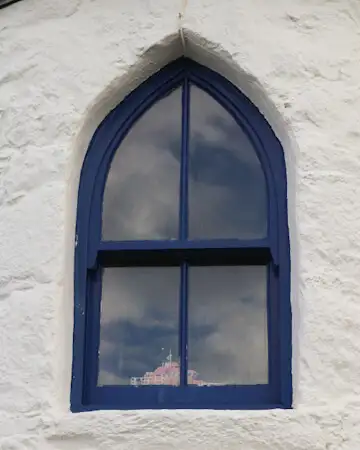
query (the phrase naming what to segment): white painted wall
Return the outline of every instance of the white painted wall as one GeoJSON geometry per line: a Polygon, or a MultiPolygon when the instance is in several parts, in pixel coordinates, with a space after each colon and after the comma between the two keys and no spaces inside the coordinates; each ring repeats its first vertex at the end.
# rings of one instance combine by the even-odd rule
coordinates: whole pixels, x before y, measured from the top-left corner
{"type": "Polygon", "coordinates": [[[355,0],[188,0],[184,18],[187,55],[221,72],[241,88],[265,114],[285,147],[289,181],[289,215],[292,251],[292,299],[294,319],[294,381],[295,401],[294,410],[240,412],[180,411],[99,412],[75,414],[69,412],[73,299],[72,284],[74,228],[78,176],[87,144],[99,121],[124,95],[155,70],[181,53],[178,36],[178,17],[182,0],[25,0],[0,11],[0,450],[191,449],[328,449],[360,449],[360,129],[360,3],[355,0]]]}

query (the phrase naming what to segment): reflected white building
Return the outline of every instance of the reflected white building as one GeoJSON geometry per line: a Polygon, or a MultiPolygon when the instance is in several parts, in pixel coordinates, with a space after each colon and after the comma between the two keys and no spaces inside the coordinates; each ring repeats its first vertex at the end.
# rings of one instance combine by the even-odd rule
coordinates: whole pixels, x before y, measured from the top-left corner
{"type": "MultiPolygon", "coordinates": [[[[176,386],[180,384],[180,365],[177,361],[173,361],[171,351],[170,351],[169,355],[163,363],[152,372],[147,372],[141,377],[131,377],[130,383],[134,386],[159,385],[165,385],[176,386]]],[[[199,379],[199,373],[192,369],[188,369],[188,376],[187,380],[188,384],[201,386],[208,385],[212,384],[199,379]]]]}

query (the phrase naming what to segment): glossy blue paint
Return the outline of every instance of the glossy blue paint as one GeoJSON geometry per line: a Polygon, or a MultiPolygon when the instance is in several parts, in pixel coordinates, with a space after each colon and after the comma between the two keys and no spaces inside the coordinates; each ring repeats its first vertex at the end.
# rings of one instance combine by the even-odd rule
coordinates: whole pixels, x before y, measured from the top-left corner
{"type": "Polygon", "coordinates": [[[179,240],[184,241],[187,239],[188,235],[188,165],[189,125],[190,92],[188,79],[186,77],[183,83],[182,100],[182,147],[181,152],[182,156],[181,161],[180,188],[180,202],[179,221],[180,225],[179,234],[179,240]]]}
{"type": "Polygon", "coordinates": [[[186,262],[181,265],[180,295],[180,325],[179,329],[180,335],[180,350],[179,352],[181,364],[180,373],[180,386],[187,386],[188,358],[188,265],[186,262]]]}
{"type": "Polygon", "coordinates": [[[168,240],[130,241],[106,241],[100,242],[97,251],[120,251],[149,250],[175,249],[198,250],[211,248],[214,249],[222,248],[253,249],[261,249],[270,248],[270,241],[266,239],[249,240],[231,239],[194,240],[179,240],[168,240]]]}
{"type": "Polygon", "coordinates": [[[286,170],[282,148],[268,123],[254,105],[233,85],[218,74],[186,58],[180,58],[155,74],[129,95],[104,119],[94,134],[84,161],[79,186],[76,233],[74,290],[75,294],[71,408],[73,412],[100,409],[190,408],[231,409],[290,408],[292,403],[290,275],[290,260],[287,215],[286,170]],[[255,264],[268,264],[268,311],[269,383],[265,385],[200,387],[186,386],[187,354],[187,316],[188,264],[198,265],[255,264]],[[113,265],[156,265],[181,265],[180,314],[180,355],[182,364],[181,387],[157,386],[136,387],[130,386],[97,386],[98,357],[100,326],[101,269],[113,265]],[[189,241],[187,237],[188,219],[187,215],[189,115],[190,92],[189,83],[196,85],[208,93],[229,112],[251,141],[263,169],[267,186],[268,234],[266,239],[250,240],[229,239],[189,241]],[[180,235],[177,241],[155,241],[101,242],[102,200],[108,171],[113,157],[121,142],[136,120],[158,100],[178,86],[183,86],[182,105],[182,153],[180,187],[180,235]]]}
{"type": "Polygon", "coordinates": [[[276,402],[276,396],[264,385],[250,385],[248,386],[229,386],[215,387],[211,386],[205,387],[184,386],[180,387],[164,386],[150,386],[134,388],[132,387],[112,387],[114,386],[101,387],[91,392],[90,404],[94,406],[90,409],[151,409],[155,408],[164,409],[257,409],[280,408],[284,407],[276,402]],[[239,396],[241,399],[241,406],[239,406],[239,396]],[[254,403],[254,397],[258,400],[254,403]]]}

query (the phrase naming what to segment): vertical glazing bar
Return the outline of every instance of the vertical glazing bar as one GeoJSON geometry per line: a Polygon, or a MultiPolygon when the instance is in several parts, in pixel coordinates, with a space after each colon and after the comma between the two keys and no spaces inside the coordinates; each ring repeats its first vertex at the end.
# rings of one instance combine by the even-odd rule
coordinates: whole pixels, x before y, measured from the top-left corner
{"type": "Polygon", "coordinates": [[[188,154],[189,132],[189,105],[190,101],[189,84],[188,79],[185,77],[182,93],[182,133],[181,156],[180,192],[180,209],[179,214],[180,218],[179,229],[179,236],[180,240],[186,239],[188,234],[188,154]]]}
{"type": "Polygon", "coordinates": [[[180,386],[187,386],[188,356],[188,310],[187,306],[188,294],[188,266],[186,262],[181,265],[180,292],[180,357],[180,386]]]}
{"type": "MultiPolygon", "coordinates": [[[[188,233],[188,153],[189,131],[189,105],[190,101],[189,84],[188,80],[185,76],[182,93],[182,136],[181,159],[180,194],[180,212],[179,239],[183,240],[187,239],[188,233]]],[[[187,347],[188,345],[188,310],[187,306],[188,298],[188,265],[184,262],[181,266],[180,293],[180,339],[179,343],[180,347],[179,351],[180,359],[180,386],[187,386],[187,377],[188,355],[187,347]]]]}

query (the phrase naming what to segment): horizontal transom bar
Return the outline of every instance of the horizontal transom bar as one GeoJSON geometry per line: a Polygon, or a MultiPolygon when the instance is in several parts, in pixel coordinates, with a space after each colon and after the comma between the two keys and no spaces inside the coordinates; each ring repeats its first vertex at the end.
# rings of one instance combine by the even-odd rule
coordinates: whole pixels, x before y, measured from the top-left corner
{"type": "Polygon", "coordinates": [[[129,241],[125,242],[109,241],[101,242],[98,248],[97,255],[97,261],[100,265],[108,267],[121,266],[177,266],[184,262],[194,265],[258,265],[267,264],[271,259],[271,252],[268,240],[249,240],[247,241],[230,239],[232,240],[172,241],[129,241]]]}

